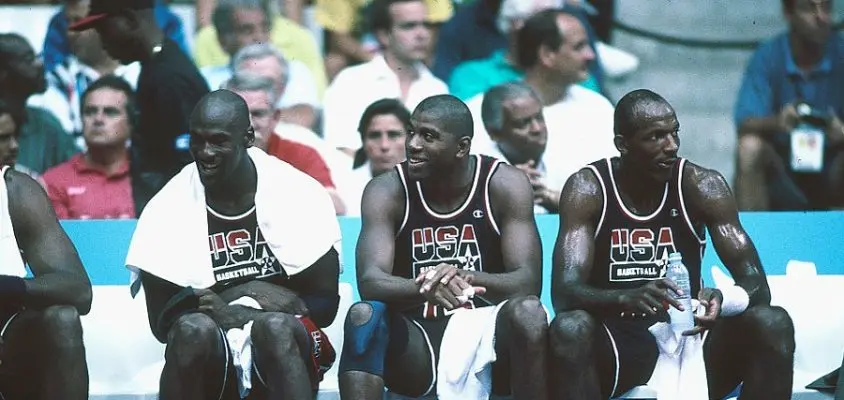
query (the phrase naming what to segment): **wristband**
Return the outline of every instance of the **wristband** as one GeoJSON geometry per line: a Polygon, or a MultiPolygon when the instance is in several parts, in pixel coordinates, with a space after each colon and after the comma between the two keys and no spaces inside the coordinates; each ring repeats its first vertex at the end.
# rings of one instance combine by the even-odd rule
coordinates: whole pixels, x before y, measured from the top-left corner
{"type": "Polygon", "coordinates": [[[724,288],[720,288],[722,295],[721,315],[726,317],[738,315],[745,311],[749,305],[749,296],[745,289],[737,285],[732,285],[724,288]]]}
{"type": "Polygon", "coordinates": [[[14,303],[14,305],[18,305],[22,304],[27,292],[26,285],[24,279],[20,277],[7,275],[0,275],[0,297],[1,295],[5,304],[14,303]]]}

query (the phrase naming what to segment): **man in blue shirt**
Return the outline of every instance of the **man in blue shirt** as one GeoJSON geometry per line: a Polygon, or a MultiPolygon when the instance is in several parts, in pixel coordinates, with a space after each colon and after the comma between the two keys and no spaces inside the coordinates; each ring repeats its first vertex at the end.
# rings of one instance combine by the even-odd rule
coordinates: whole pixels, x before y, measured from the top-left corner
{"type": "Polygon", "coordinates": [[[738,161],[735,188],[739,207],[743,210],[800,210],[841,208],[844,204],[844,125],[841,120],[844,115],[844,39],[832,30],[831,0],[783,0],[783,11],[790,30],[761,44],[749,63],[738,97],[734,117],[738,132],[738,161]]]}

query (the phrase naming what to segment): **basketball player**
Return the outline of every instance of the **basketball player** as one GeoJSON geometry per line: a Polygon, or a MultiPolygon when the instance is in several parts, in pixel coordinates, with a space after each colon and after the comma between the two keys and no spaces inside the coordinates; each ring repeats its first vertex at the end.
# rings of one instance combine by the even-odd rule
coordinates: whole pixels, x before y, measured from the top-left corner
{"type": "Polygon", "coordinates": [[[532,188],[522,172],[491,157],[469,155],[473,131],[472,116],[464,103],[451,95],[438,95],[422,100],[413,113],[406,145],[407,161],[376,177],[367,185],[362,198],[362,226],[357,247],[358,286],[363,301],[351,306],[345,325],[345,339],[339,371],[340,394],[343,399],[368,400],[382,399],[385,385],[392,392],[412,398],[436,392],[439,354],[445,330],[456,308],[483,308],[506,302],[490,320],[494,327],[496,360],[492,366],[492,393],[513,394],[516,399],[548,399],[545,383],[546,365],[547,315],[538,298],[541,288],[541,247],[532,211],[532,188]]]}
{"type": "Polygon", "coordinates": [[[551,325],[550,340],[553,352],[552,373],[557,379],[554,398],[577,399],[610,398],[649,381],[659,354],[656,342],[648,328],[657,321],[667,321],[666,307],[681,307],[670,294],[680,289],[665,277],[667,255],[679,251],[690,274],[692,297],[698,297],[706,313],[697,319],[697,327],[683,334],[694,335],[708,331],[703,348],[710,398],[721,399],[743,381],[742,399],[789,399],[792,388],[792,364],[795,345],[792,321],[784,309],[770,305],[770,291],[756,249],[738,219],[735,200],[722,175],[677,157],[679,124],[673,109],[660,95],[644,89],[626,94],[619,102],[614,113],[615,144],[621,156],[594,162],[570,177],[563,190],[560,205],[560,227],[553,260],[552,299],[557,314],[551,325]],[[735,280],[736,286],[723,290],[701,287],[701,261],[705,242],[704,231],[709,230],[716,251],[735,280]]]}
{"type": "Polygon", "coordinates": [[[0,397],[6,400],[25,399],[88,399],[88,374],[80,316],[88,313],[91,307],[92,295],[91,284],[74,246],[60,225],[49,200],[39,183],[4,164],[0,169],[0,274],[0,391],[0,397]],[[34,277],[25,277],[27,264],[34,277]]]}
{"type": "MultiPolygon", "coordinates": [[[[246,151],[255,140],[247,105],[241,97],[227,90],[217,90],[203,97],[195,108],[190,120],[190,150],[196,162],[181,173],[193,169],[204,187],[208,226],[206,247],[197,250],[208,255],[216,283],[209,289],[196,290],[178,285],[150,272],[155,267],[134,260],[150,260],[132,255],[150,252],[186,251],[187,244],[197,243],[187,239],[173,249],[159,248],[167,243],[154,243],[151,248],[137,248],[134,237],[127,264],[140,270],[152,331],[166,347],[160,390],[161,399],[239,399],[241,391],[226,336],[230,329],[239,328],[250,322],[253,359],[250,398],[313,399],[323,374],[333,363],[335,356],[333,348],[319,328],[329,326],[336,314],[338,303],[339,256],[333,245],[334,232],[291,232],[300,228],[287,221],[265,221],[266,216],[279,215],[262,204],[283,207],[290,204],[307,204],[309,209],[290,210],[297,213],[306,212],[315,225],[303,229],[319,230],[318,222],[329,220],[328,228],[335,228],[338,241],[339,231],[330,198],[317,182],[285,163],[257,150],[246,151]],[[283,230],[281,237],[302,236],[325,244],[319,254],[303,255],[304,249],[284,245],[284,254],[274,254],[274,238],[269,234],[268,225],[283,230]],[[295,252],[294,258],[311,258],[304,269],[292,275],[279,260],[295,252]],[[231,303],[244,297],[257,301],[261,309],[231,303]],[[285,171],[282,177],[267,175],[268,167],[285,171]],[[263,185],[284,185],[278,193],[266,191],[268,187],[263,185]],[[291,194],[304,200],[289,202],[283,197],[291,194]]],[[[159,197],[168,194],[179,175],[151,200],[138,222],[139,229],[159,206],[159,197]]],[[[177,229],[183,221],[171,221],[172,229],[177,229]]]]}

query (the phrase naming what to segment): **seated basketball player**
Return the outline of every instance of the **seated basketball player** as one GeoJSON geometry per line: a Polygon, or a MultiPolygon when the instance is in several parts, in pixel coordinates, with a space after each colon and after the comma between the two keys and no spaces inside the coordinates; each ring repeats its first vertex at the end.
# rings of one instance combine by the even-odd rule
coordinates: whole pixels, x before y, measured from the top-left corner
{"type": "Polygon", "coordinates": [[[219,90],[202,97],[190,119],[190,151],[195,159],[155,195],[140,217],[127,258],[127,267],[140,274],[153,334],[167,346],[160,390],[160,399],[275,398],[312,399],[324,372],[333,364],[335,352],[319,327],[326,327],[335,319],[338,303],[339,258],[335,247],[339,242],[339,229],[331,199],[318,183],[295,168],[252,147],[255,139],[246,102],[232,91],[219,90]]]}
{"type": "Polygon", "coordinates": [[[679,123],[672,107],[660,96],[648,90],[636,90],[621,98],[615,110],[615,144],[621,156],[594,162],[570,177],[562,192],[560,207],[560,229],[554,253],[552,300],[557,313],[549,332],[553,355],[554,399],[593,399],[614,397],[649,381],[659,358],[658,344],[648,327],[667,319],[666,307],[681,307],[674,297],[679,287],[665,276],[667,254],[679,251],[690,275],[691,297],[698,298],[706,313],[697,318],[697,326],[683,334],[694,337],[705,332],[702,349],[708,392],[683,395],[688,398],[723,398],[743,382],[741,399],[791,399],[793,353],[795,348],[793,324],[784,308],[770,306],[771,294],[757,251],[738,218],[735,200],[722,175],[678,157],[679,123]],[[706,230],[710,231],[713,246],[737,284],[722,290],[701,287],[701,264],[706,230]]]}
{"type": "Polygon", "coordinates": [[[469,358],[475,357],[474,348],[485,334],[494,335],[494,362],[491,366],[492,393],[511,394],[517,399],[547,399],[545,380],[547,315],[538,298],[541,287],[541,248],[532,210],[532,188],[523,173],[490,157],[469,155],[473,131],[471,111],[460,100],[447,94],[425,98],[413,112],[406,145],[407,161],[374,178],[365,189],[362,201],[362,226],[357,247],[358,288],[363,301],[352,305],[345,323],[345,339],[339,374],[341,398],[381,400],[385,386],[392,392],[412,397],[436,393],[443,399],[466,394],[441,379],[445,369],[475,375],[469,359],[440,364],[439,359],[470,346],[469,358]],[[488,323],[462,324],[458,331],[449,332],[448,326],[474,313],[488,316],[488,323]]]}
{"type": "MultiPolygon", "coordinates": [[[[13,170],[10,164],[0,165],[0,337],[0,397],[7,400],[26,399],[62,399],[79,400],[88,399],[88,375],[80,316],[89,313],[92,300],[92,288],[76,250],[59,223],[49,200],[41,185],[26,175],[13,170]],[[26,277],[26,264],[34,277],[26,277]]],[[[17,140],[12,137],[0,141],[0,155],[9,149],[2,147],[17,140]]]]}

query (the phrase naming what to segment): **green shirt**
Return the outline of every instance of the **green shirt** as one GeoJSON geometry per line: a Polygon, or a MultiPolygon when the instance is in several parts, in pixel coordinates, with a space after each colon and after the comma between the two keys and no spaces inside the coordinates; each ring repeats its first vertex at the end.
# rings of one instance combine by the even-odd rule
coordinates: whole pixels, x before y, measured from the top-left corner
{"type": "Polygon", "coordinates": [[[40,175],[50,168],[68,160],[80,150],[76,145],[72,136],[66,133],[60,123],[49,111],[35,107],[26,107],[26,121],[20,130],[19,143],[19,149],[17,163],[26,168],[40,175]]]}

